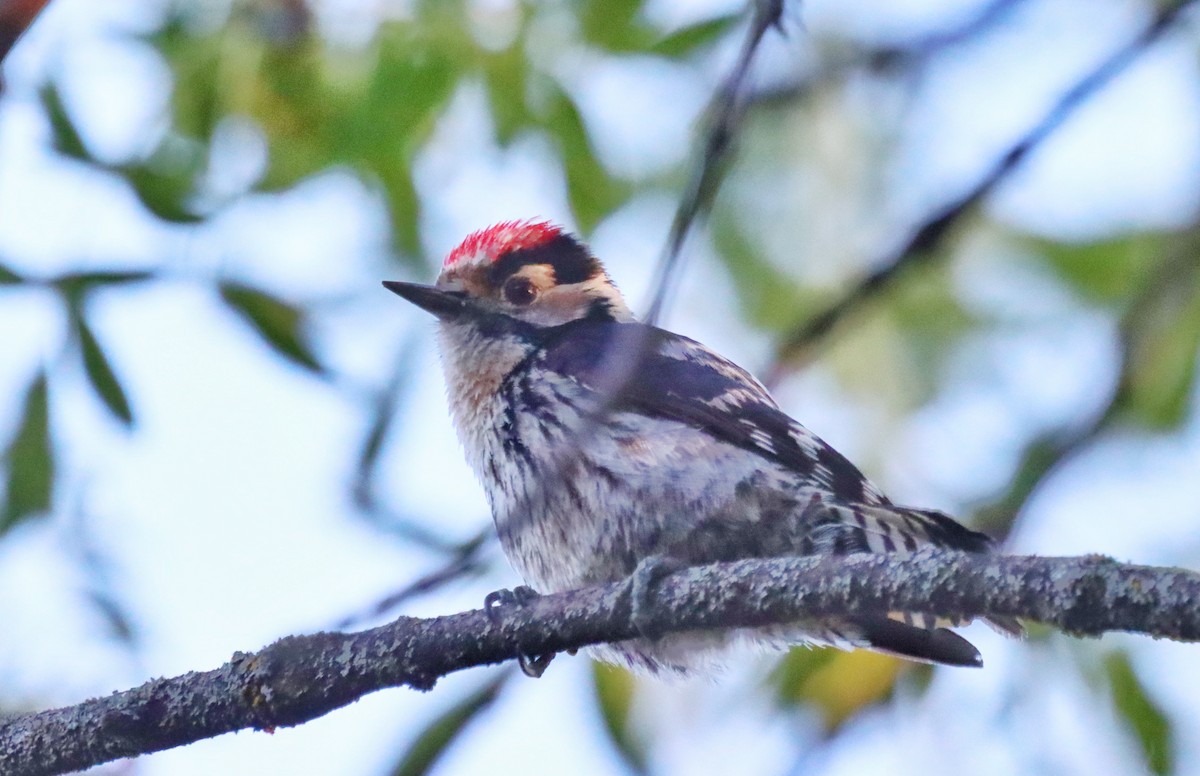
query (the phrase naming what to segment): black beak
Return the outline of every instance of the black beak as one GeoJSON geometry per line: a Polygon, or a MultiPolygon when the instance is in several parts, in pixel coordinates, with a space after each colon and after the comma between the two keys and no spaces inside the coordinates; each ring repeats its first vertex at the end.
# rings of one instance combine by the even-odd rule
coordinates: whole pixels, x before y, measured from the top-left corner
{"type": "Polygon", "coordinates": [[[387,289],[443,320],[452,320],[462,315],[468,307],[465,297],[461,294],[443,291],[433,286],[396,281],[383,281],[382,285],[387,289]]]}

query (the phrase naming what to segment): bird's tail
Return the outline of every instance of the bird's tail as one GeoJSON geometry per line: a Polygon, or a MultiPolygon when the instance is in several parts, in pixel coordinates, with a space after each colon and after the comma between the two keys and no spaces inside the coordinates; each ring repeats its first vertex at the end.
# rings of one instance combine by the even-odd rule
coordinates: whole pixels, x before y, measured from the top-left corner
{"type": "MultiPolygon", "coordinates": [[[[827,505],[835,518],[816,530],[829,533],[830,549],[840,551],[908,554],[930,545],[969,552],[986,553],[995,551],[995,543],[986,535],[966,528],[949,516],[937,511],[882,505],[827,505]]],[[[840,629],[846,640],[859,646],[921,661],[960,666],[982,666],[980,654],[971,643],[947,629],[967,624],[970,620],[946,618],[919,612],[892,612],[885,616],[864,616],[846,619],[840,629]]],[[[998,632],[1013,637],[1024,636],[1024,627],[1013,617],[989,617],[982,620],[998,632]]]]}

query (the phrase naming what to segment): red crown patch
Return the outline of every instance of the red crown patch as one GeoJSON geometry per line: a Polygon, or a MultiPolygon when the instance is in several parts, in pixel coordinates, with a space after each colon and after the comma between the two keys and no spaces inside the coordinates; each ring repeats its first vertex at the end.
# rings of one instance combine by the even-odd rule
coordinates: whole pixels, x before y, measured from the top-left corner
{"type": "Polygon", "coordinates": [[[443,267],[447,267],[480,254],[485,255],[489,261],[495,261],[501,256],[512,251],[532,248],[543,244],[562,234],[562,229],[549,221],[515,220],[500,223],[472,233],[458,246],[447,255],[443,267]]]}

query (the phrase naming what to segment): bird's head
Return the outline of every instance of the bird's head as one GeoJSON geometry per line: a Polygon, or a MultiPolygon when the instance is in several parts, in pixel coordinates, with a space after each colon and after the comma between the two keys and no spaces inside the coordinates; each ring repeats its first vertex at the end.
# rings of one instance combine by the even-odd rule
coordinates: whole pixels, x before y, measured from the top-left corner
{"type": "Polygon", "coordinates": [[[436,283],[431,286],[387,280],[385,287],[430,312],[452,327],[501,332],[524,328],[545,329],[583,318],[624,321],[634,319],[621,295],[598,260],[575,237],[549,222],[507,221],[473,233],[448,254],[436,283]]]}
{"type": "MultiPolygon", "coordinates": [[[[440,349],[452,414],[468,455],[484,449],[479,435],[495,421],[493,414],[503,381],[555,328],[579,320],[631,321],[634,317],[599,261],[573,236],[548,222],[514,221],[502,223],[471,234],[449,254],[434,286],[386,280],[385,287],[437,317],[440,349]]],[[[484,464],[479,460],[473,462],[478,473],[484,464]]]]}

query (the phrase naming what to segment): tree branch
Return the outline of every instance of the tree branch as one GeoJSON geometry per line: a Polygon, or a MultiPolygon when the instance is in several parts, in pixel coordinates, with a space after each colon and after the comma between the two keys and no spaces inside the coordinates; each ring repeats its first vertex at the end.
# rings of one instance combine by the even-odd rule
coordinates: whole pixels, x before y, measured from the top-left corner
{"type": "MultiPolygon", "coordinates": [[[[481,610],[427,619],[403,617],[387,625],[358,633],[325,633],[286,637],[255,654],[239,653],[219,669],[154,680],[134,689],[64,708],[15,717],[0,725],[0,771],[11,776],[38,776],[80,769],[122,757],[148,753],[247,728],[266,730],[311,720],[379,689],[405,685],[425,691],[448,672],[512,659],[518,652],[540,654],[635,637],[625,585],[619,583],[539,598],[524,608],[504,608],[496,624],[481,610]]],[[[981,555],[925,550],[905,557],[877,554],[752,560],[687,569],[663,580],[657,591],[657,624],[666,632],[719,627],[752,627],[822,616],[901,610],[952,616],[1011,616],[1050,624],[1077,635],[1095,636],[1115,629],[1186,641],[1200,640],[1200,574],[1186,570],[1122,564],[1103,556],[1060,558],[981,555]]]]}
{"type": "Polygon", "coordinates": [[[801,75],[791,83],[767,86],[748,97],[748,102],[755,106],[791,105],[810,96],[817,88],[860,71],[877,74],[907,73],[923,66],[926,61],[952,47],[982,36],[1005,20],[1016,7],[1027,0],[991,0],[971,17],[953,27],[934,31],[913,39],[853,51],[849,54],[832,57],[810,72],[801,75]]]}
{"type": "Polygon", "coordinates": [[[879,268],[866,275],[841,298],[785,335],[776,350],[774,361],[764,381],[768,387],[778,384],[785,374],[797,368],[814,346],[828,335],[842,321],[894,282],[907,267],[932,260],[946,238],[961,221],[1026,159],[1030,153],[1059,128],[1087,99],[1113,80],[1164,34],[1194,0],[1180,0],[1162,8],[1138,36],[1113,53],[1080,79],[1057,100],[1040,120],[1012,144],[970,190],[928,217],[896,251],[879,263],[879,268]]]}
{"type": "Polygon", "coordinates": [[[994,498],[971,509],[970,525],[1003,542],[1018,528],[1023,508],[1033,494],[1052,473],[1093,444],[1119,420],[1126,416],[1135,397],[1135,384],[1144,359],[1138,344],[1145,329],[1160,318],[1159,309],[1175,290],[1200,287],[1200,224],[1195,224],[1186,232],[1167,258],[1162,260],[1143,288],[1135,292],[1119,321],[1116,348],[1119,358],[1107,400],[1082,422],[1077,419],[1040,434],[1026,444],[1008,486],[994,498]]]}
{"type": "Polygon", "coordinates": [[[683,243],[696,217],[710,209],[728,166],[729,159],[745,112],[744,86],[757,51],[768,30],[774,27],[781,29],[784,0],[751,0],[752,17],[736,64],[713,98],[708,109],[708,120],[700,152],[694,163],[689,182],[675,212],[664,253],[656,268],[652,299],[643,320],[647,323],[656,324],[663,311],[678,275],[683,243]]]}

